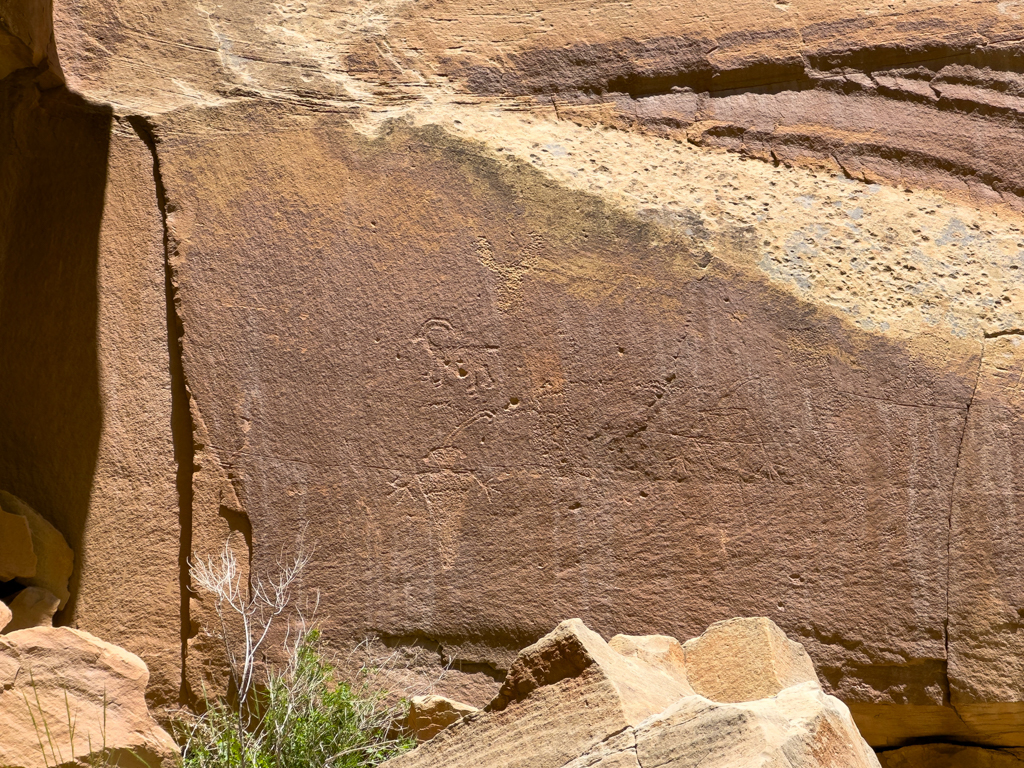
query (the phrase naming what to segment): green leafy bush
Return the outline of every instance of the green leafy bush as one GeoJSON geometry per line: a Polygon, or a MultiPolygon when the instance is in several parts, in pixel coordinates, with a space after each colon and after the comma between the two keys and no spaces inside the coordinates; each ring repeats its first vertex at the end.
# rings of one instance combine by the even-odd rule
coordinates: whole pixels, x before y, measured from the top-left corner
{"type": "Polygon", "coordinates": [[[286,670],[268,670],[261,685],[251,694],[249,707],[241,707],[224,702],[210,702],[206,713],[178,722],[176,735],[183,744],[183,768],[360,768],[375,766],[413,746],[414,741],[399,734],[395,724],[404,713],[404,705],[389,704],[385,692],[367,683],[355,686],[336,680],[333,667],[325,660],[319,630],[308,631],[294,647],[286,670]]]}
{"type": "Polygon", "coordinates": [[[413,746],[413,740],[402,735],[397,723],[406,713],[405,703],[389,701],[386,692],[373,684],[374,676],[364,669],[357,686],[338,680],[326,656],[319,630],[309,630],[302,611],[292,607],[293,591],[310,557],[303,549],[300,535],[298,553],[292,559],[279,561],[273,573],[255,573],[240,565],[229,542],[219,555],[190,562],[191,584],[212,596],[229,674],[229,698],[205,702],[203,715],[184,713],[173,729],[183,748],[183,768],[361,768],[375,766],[413,746]],[[262,648],[280,622],[288,623],[282,665],[266,662],[262,648]]]}

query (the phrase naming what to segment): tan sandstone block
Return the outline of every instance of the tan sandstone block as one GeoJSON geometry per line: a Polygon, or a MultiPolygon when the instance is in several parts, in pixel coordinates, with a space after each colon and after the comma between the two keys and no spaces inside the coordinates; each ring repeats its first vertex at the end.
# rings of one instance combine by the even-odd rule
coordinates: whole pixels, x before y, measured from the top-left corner
{"type": "Polygon", "coordinates": [[[440,696],[431,695],[429,696],[416,696],[412,698],[407,724],[408,728],[416,737],[419,742],[428,741],[449,726],[466,716],[480,710],[475,707],[440,696]]]}
{"type": "Polygon", "coordinates": [[[770,619],[761,617],[731,619],[713,624],[701,636],[684,643],[687,678],[695,693],[717,702],[742,702],[768,698],[791,686],[806,682],[819,683],[813,664],[802,645],[789,639],[770,619]]]}
{"type": "Polygon", "coordinates": [[[0,602],[0,631],[3,631],[10,623],[13,615],[10,609],[6,604],[7,603],[0,602]]]}
{"type": "Polygon", "coordinates": [[[27,629],[0,637],[0,732],[0,765],[10,768],[39,768],[71,761],[72,753],[79,764],[88,765],[114,758],[124,768],[171,766],[178,751],[172,738],[155,723],[147,709],[144,694],[149,675],[145,664],[135,655],[81,631],[63,627],[27,629]],[[47,731],[42,752],[36,726],[45,718],[47,731]],[[67,711],[74,713],[72,734],[67,711]]]}
{"type": "Polygon", "coordinates": [[[874,753],[858,732],[848,709],[839,700],[824,694],[816,682],[806,682],[783,690],[777,697],[744,703],[718,703],[699,696],[687,697],[636,731],[637,755],[640,765],[664,768],[681,768],[698,765],[702,768],[765,768],[781,766],[796,768],[878,768],[879,763],[874,753]]]}
{"type": "Polygon", "coordinates": [[[31,532],[32,543],[37,559],[37,567],[35,576],[17,579],[26,586],[39,586],[59,597],[61,609],[71,597],[68,586],[74,565],[74,553],[58,530],[30,506],[20,499],[4,491],[0,491],[0,506],[7,512],[26,517],[31,532]]]}
{"type": "Polygon", "coordinates": [[[56,596],[41,587],[27,587],[16,595],[9,605],[12,618],[5,631],[7,633],[35,627],[51,627],[60,601],[56,596]]]}
{"type": "Polygon", "coordinates": [[[497,698],[482,712],[467,716],[415,750],[387,763],[392,768],[478,768],[495,765],[504,768],[560,768],[603,742],[607,738],[656,714],[689,692],[677,680],[641,660],[622,656],[577,619],[562,622],[554,631],[522,651],[512,665],[497,698]]]}
{"type": "Polygon", "coordinates": [[[19,577],[24,578],[36,576],[37,560],[32,544],[31,532],[26,517],[0,510],[0,581],[8,581],[19,577]]]}

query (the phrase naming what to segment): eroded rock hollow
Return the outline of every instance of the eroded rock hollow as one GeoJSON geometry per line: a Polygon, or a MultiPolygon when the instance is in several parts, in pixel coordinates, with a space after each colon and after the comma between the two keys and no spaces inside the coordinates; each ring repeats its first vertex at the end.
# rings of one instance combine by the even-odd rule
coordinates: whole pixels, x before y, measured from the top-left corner
{"type": "MultiPolygon", "coordinates": [[[[1008,761],[1024,746],[1024,172],[1018,147],[1024,131],[1024,4],[991,0],[830,3],[821,1],[347,0],[185,2],[0,0],[0,485],[51,523],[74,553],[72,574],[56,610],[55,621],[122,646],[149,664],[149,706],[187,705],[220,675],[211,608],[189,585],[188,562],[232,542],[253,570],[268,567],[302,535],[317,546],[303,586],[320,594],[325,632],[341,647],[374,635],[380,653],[403,652],[425,677],[450,666],[440,693],[476,708],[493,699],[518,652],[570,615],[603,635],[694,637],[731,616],[767,616],[808,650],[825,693],[844,702],[870,745],[891,765],[924,765],[968,748],[1008,761]]],[[[0,514],[1,553],[20,524],[0,514]]]]}

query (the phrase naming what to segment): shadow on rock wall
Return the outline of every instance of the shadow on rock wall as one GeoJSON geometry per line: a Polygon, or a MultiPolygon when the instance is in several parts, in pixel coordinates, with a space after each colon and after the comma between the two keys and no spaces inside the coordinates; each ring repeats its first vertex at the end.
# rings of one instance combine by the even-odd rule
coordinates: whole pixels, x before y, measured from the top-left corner
{"type": "MultiPolygon", "coordinates": [[[[0,83],[0,487],[20,496],[55,523],[78,554],[86,521],[102,425],[97,356],[97,264],[111,121],[110,111],[99,111],[62,90],[40,92],[28,77],[15,74],[0,83]]],[[[65,623],[73,616],[81,562],[76,562],[71,601],[57,618],[65,623]]]]}

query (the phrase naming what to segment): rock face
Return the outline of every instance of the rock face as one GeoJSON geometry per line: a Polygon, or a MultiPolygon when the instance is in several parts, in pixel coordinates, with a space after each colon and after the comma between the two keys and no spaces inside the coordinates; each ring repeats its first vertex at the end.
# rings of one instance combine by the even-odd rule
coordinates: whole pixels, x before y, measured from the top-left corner
{"type": "Polygon", "coordinates": [[[147,667],[138,657],[86,633],[68,628],[35,628],[0,636],[0,751],[0,764],[14,768],[35,768],[76,762],[86,766],[98,760],[136,768],[173,765],[177,750],[174,742],[149,715],[144,695],[148,679],[147,667]]]}
{"type": "Polygon", "coordinates": [[[173,442],[163,233],[150,152],[129,123],[113,119],[110,109],[86,103],[61,89],[41,90],[20,71],[0,82],[0,233],[0,370],[0,487],[23,500],[57,528],[76,555],[69,591],[73,594],[56,619],[117,642],[146,659],[152,672],[150,694],[152,703],[177,701],[181,687],[182,604],[180,551],[183,508],[179,508],[173,442]]]}
{"type": "Polygon", "coordinates": [[[1018,543],[1024,535],[1024,500],[1015,490],[1020,471],[1015,458],[1024,450],[1024,407],[1019,390],[1024,371],[1024,335],[1010,334],[987,339],[978,385],[967,424],[957,474],[958,480],[951,522],[962,535],[953,538],[951,554],[951,616],[957,620],[951,624],[950,682],[952,702],[967,725],[988,735],[987,743],[1006,746],[1020,746],[1024,732],[1024,633],[1024,588],[1014,564],[1019,558],[1018,543]]]}
{"type": "Polygon", "coordinates": [[[500,693],[484,712],[469,715],[412,752],[385,764],[397,768],[454,766],[546,768],[597,766],[608,768],[709,765],[722,768],[787,765],[795,768],[842,765],[846,768],[878,766],[876,758],[858,732],[847,707],[823,693],[811,668],[808,680],[798,644],[789,644],[779,628],[767,619],[736,619],[715,625],[673,659],[671,675],[664,667],[664,654],[643,654],[637,649],[671,647],[664,637],[638,638],[607,644],[578,620],[563,622],[556,630],[522,652],[512,666],[500,693]],[[796,658],[802,671],[788,674],[789,683],[764,697],[744,676],[732,675],[715,684],[723,702],[695,693],[685,679],[711,680],[715,670],[724,670],[726,655],[760,683],[777,678],[777,669],[791,669],[796,658]]]}
{"type": "MultiPolygon", "coordinates": [[[[479,707],[498,691],[516,649],[536,640],[567,612],[607,635],[664,631],[684,639],[731,615],[770,615],[815,661],[825,691],[846,701],[871,744],[888,748],[927,738],[1023,747],[1020,628],[1024,581],[1017,564],[1022,488],[1017,346],[1024,323],[1024,176],[1017,146],[1024,91],[1020,6],[1001,0],[880,2],[661,2],[460,0],[337,2],[79,0],[56,4],[51,51],[45,3],[22,3],[1,13],[0,202],[0,484],[44,514],[79,555],[59,621],[116,639],[151,663],[151,703],[185,702],[214,666],[210,609],[189,591],[185,562],[234,540],[260,570],[302,529],[328,553],[305,577],[330,609],[325,631],[341,643],[376,634],[392,646],[438,648],[436,663],[475,681],[446,692],[479,707]],[[58,54],[68,87],[51,87],[58,54]]],[[[630,654],[673,676],[671,645],[630,654]]],[[[762,691],[789,684],[796,662],[755,683],[762,691]]]]}
{"type": "Polygon", "coordinates": [[[41,83],[52,87],[63,81],[57,57],[52,30],[52,0],[1,0],[0,5],[0,79],[21,68],[42,69],[41,83]]]}

